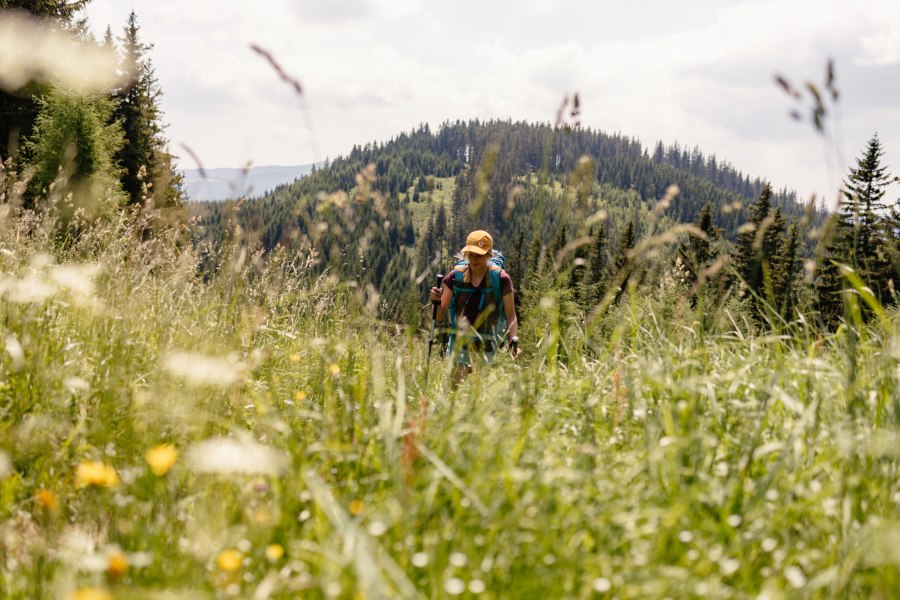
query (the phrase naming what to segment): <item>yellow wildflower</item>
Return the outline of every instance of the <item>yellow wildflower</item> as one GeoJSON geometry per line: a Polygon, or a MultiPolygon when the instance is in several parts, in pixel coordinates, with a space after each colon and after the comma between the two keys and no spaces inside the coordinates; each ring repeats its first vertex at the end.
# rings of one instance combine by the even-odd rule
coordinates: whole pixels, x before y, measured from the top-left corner
{"type": "Polygon", "coordinates": [[[229,549],[219,553],[216,559],[216,565],[221,571],[231,572],[236,571],[240,566],[244,556],[238,551],[233,549],[229,549]]]}
{"type": "Polygon", "coordinates": [[[75,480],[75,484],[77,488],[82,488],[90,486],[99,487],[116,487],[119,482],[119,478],[115,469],[111,466],[98,462],[89,462],[79,464],[76,471],[75,480]]]}
{"type": "Polygon", "coordinates": [[[357,516],[361,514],[365,508],[364,501],[357,499],[350,502],[349,508],[350,512],[353,516],[357,516]]]}
{"type": "Polygon", "coordinates": [[[70,600],[113,600],[113,597],[110,592],[103,588],[89,587],[81,588],[77,590],[70,596],[70,600]]]}
{"type": "Polygon", "coordinates": [[[336,363],[332,363],[329,367],[329,370],[332,375],[336,375],[340,374],[341,370],[340,366],[336,363]]]}
{"type": "Polygon", "coordinates": [[[284,554],[284,548],[279,544],[275,543],[268,546],[265,551],[265,554],[268,560],[272,562],[275,562],[282,558],[284,554]]]}
{"type": "Polygon", "coordinates": [[[107,574],[113,578],[119,578],[125,575],[129,567],[127,558],[122,552],[112,552],[107,559],[107,574]]]}
{"type": "Polygon", "coordinates": [[[57,511],[59,504],[59,499],[56,493],[51,490],[45,489],[39,489],[35,496],[36,501],[40,506],[49,511],[53,512],[57,511]]]}
{"type": "Polygon", "coordinates": [[[160,444],[148,450],[145,455],[145,459],[154,475],[161,477],[168,472],[178,459],[179,454],[176,448],[170,444],[160,444]]]}
{"type": "Polygon", "coordinates": [[[304,400],[307,396],[307,393],[304,391],[297,391],[295,394],[295,400],[300,401],[304,400]]]}
{"type": "Polygon", "coordinates": [[[288,356],[290,361],[295,363],[300,362],[300,358],[301,360],[300,354],[296,353],[294,353],[288,356]]]}

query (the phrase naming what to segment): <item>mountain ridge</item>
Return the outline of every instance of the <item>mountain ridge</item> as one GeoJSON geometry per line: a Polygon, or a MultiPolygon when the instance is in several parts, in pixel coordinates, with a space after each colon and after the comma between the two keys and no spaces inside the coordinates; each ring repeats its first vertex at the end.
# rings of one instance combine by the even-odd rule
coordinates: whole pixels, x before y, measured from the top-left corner
{"type": "Polygon", "coordinates": [[[193,201],[219,201],[244,197],[260,197],[270,192],[280,185],[288,184],[310,173],[315,164],[303,165],[263,165],[246,168],[236,168],[222,167],[199,169],[183,169],[184,187],[189,199],[193,201]]]}

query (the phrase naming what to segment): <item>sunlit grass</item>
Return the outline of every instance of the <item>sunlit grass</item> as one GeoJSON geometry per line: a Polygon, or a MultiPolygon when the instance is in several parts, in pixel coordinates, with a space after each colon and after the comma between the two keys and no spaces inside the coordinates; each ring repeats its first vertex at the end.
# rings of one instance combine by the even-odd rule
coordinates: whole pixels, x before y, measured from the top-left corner
{"type": "Polygon", "coordinates": [[[559,296],[549,296],[526,324],[527,357],[516,363],[504,356],[451,392],[446,365],[434,361],[428,387],[424,387],[425,342],[374,321],[357,289],[297,269],[304,257],[252,261],[203,282],[192,250],[164,240],[142,243],[125,217],[91,232],[77,246],[55,255],[49,236],[26,234],[11,220],[0,225],[0,332],[5,341],[0,371],[0,597],[424,597],[891,597],[899,587],[900,480],[897,476],[899,351],[896,311],[870,327],[846,326],[833,335],[798,328],[783,335],[755,336],[728,307],[703,334],[700,315],[669,286],[653,294],[631,291],[586,333],[559,316],[559,296]]]}

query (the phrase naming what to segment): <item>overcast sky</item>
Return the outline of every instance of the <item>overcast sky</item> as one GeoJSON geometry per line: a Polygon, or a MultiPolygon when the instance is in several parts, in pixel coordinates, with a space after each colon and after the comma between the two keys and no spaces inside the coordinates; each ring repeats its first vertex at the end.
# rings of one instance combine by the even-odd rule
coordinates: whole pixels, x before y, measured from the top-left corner
{"type": "Polygon", "coordinates": [[[427,121],[433,128],[448,119],[491,118],[552,122],[565,95],[580,94],[583,125],[636,138],[651,149],[657,140],[700,149],[728,161],[745,173],[769,179],[776,188],[789,187],[806,199],[814,193],[832,198],[846,171],[877,130],[893,173],[900,175],[900,0],[642,0],[622,1],[555,0],[479,1],[397,0],[91,0],[86,13],[98,38],[109,24],[119,36],[131,9],[136,12],[144,41],[154,45],[151,56],[164,95],[162,100],[170,141],[183,169],[196,166],[179,145],[187,144],[207,167],[305,164],[348,153],[354,144],[385,140],[427,121]],[[823,86],[828,58],[834,59],[840,98],[836,113],[828,117],[828,137],[817,135],[809,123],[792,121],[788,112],[797,106],[773,82],[778,73],[799,87],[809,80],[823,86]],[[304,89],[299,97],[259,55],[250,50],[251,43],[265,48],[304,89]]]}

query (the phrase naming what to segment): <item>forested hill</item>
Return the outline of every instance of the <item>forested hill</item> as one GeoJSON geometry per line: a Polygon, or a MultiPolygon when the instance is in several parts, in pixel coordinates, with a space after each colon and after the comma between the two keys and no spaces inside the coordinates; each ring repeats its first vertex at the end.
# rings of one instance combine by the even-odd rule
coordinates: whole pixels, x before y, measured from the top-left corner
{"type": "MultiPolygon", "coordinates": [[[[235,213],[245,239],[269,252],[279,245],[288,249],[309,248],[316,252],[319,266],[387,291],[394,302],[393,283],[413,272],[423,278],[430,266],[439,271],[472,228],[492,230],[499,246],[515,256],[520,277],[529,269],[526,247],[537,257],[539,251],[575,238],[586,217],[602,210],[607,253],[611,260],[617,240],[631,222],[634,235],[640,239],[651,208],[673,183],[681,190],[662,216],[669,224],[696,222],[705,205],[710,204],[713,223],[731,240],[746,219],[744,208],[759,195],[765,184],[742,173],[723,160],[679,147],[657,144],[651,152],[634,139],[587,129],[555,127],[551,125],[478,120],[443,124],[435,133],[426,125],[382,144],[374,143],[354,147],[347,157],[340,157],[292,184],[281,186],[260,199],[244,201],[236,212],[231,204],[197,204],[192,207],[201,220],[211,249],[227,235],[223,226],[235,213]]],[[[799,216],[804,210],[789,193],[772,195],[772,202],[787,218],[799,216]]]]}

